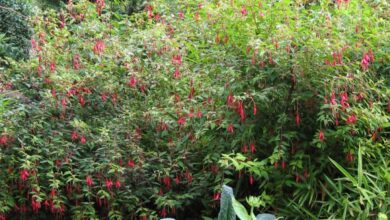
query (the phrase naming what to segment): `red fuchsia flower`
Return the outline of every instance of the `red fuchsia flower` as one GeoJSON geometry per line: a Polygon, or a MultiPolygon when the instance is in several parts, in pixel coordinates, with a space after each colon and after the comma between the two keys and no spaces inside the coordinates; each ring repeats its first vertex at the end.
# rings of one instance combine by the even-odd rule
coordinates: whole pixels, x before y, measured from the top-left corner
{"type": "Polygon", "coordinates": [[[120,180],[116,180],[115,185],[115,186],[118,190],[121,186],[121,184],[120,180]]]}
{"type": "Polygon", "coordinates": [[[49,200],[45,200],[43,204],[44,205],[46,209],[50,206],[50,204],[49,200]]]}
{"type": "Polygon", "coordinates": [[[252,173],[249,177],[249,181],[250,185],[253,185],[254,181],[254,176],[253,178],[252,173]]]}
{"type": "Polygon", "coordinates": [[[135,76],[131,76],[128,82],[128,84],[129,86],[134,88],[135,86],[136,88],[137,80],[135,76]]]}
{"type": "Polygon", "coordinates": [[[190,118],[194,117],[194,112],[193,108],[191,108],[188,114],[189,119],[190,118]]]}
{"type": "Polygon", "coordinates": [[[60,21],[60,27],[61,29],[65,27],[66,26],[65,19],[64,15],[61,13],[59,17],[60,21]]]}
{"type": "Polygon", "coordinates": [[[175,182],[177,186],[180,182],[180,179],[178,175],[175,177],[175,182]]]}
{"type": "Polygon", "coordinates": [[[32,209],[32,211],[36,213],[41,207],[41,202],[36,200],[37,199],[32,199],[31,205],[32,209]]]}
{"type": "Polygon", "coordinates": [[[77,54],[73,56],[72,65],[73,63],[73,69],[76,70],[80,69],[80,56],[81,55],[77,54]]]}
{"type": "Polygon", "coordinates": [[[284,161],[283,160],[281,166],[283,170],[286,168],[286,162],[284,161]]]}
{"type": "Polygon", "coordinates": [[[143,93],[145,93],[146,89],[146,87],[143,83],[141,86],[140,84],[140,91],[143,93]]]}
{"type": "Polygon", "coordinates": [[[81,144],[85,144],[86,143],[86,139],[84,135],[84,133],[80,138],[80,142],[81,144]]]}
{"type": "Polygon", "coordinates": [[[108,190],[111,190],[113,186],[113,181],[110,179],[106,179],[105,182],[105,184],[108,190]]]}
{"type": "Polygon", "coordinates": [[[346,156],[346,160],[349,162],[352,162],[354,160],[352,152],[348,152],[346,156]]]}
{"type": "Polygon", "coordinates": [[[199,109],[196,114],[197,119],[198,118],[201,118],[202,117],[202,113],[199,109]]]}
{"type": "Polygon", "coordinates": [[[218,173],[219,169],[218,165],[213,164],[213,165],[210,166],[210,169],[212,173],[218,173]]]}
{"type": "Polygon", "coordinates": [[[31,46],[33,49],[33,50],[37,51],[38,49],[38,45],[35,39],[32,38],[30,41],[31,42],[31,46]]]}
{"type": "Polygon", "coordinates": [[[128,160],[127,164],[128,166],[128,167],[132,168],[136,165],[135,164],[133,160],[128,160]]]}
{"type": "Polygon", "coordinates": [[[279,166],[279,162],[274,162],[274,167],[276,170],[279,166]]]}
{"type": "Polygon", "coordinates": [[[167,212],[165,206],[160,212],[160,216],[164,218],[165,216],[166,218],[167,212]]]}
{"type": "Polygon", "coordinates": [[[147,220],[147,216],[145,215],[141,216],[139,216],[139,220],[147,220]]]}
{"type": "MultiPolygon", "coordinates": [[[[103,41],[101,40],[97,40],[95,43],[95,44],[93,48],[93,52],[97,55],[102,55],[105,49],[105,45],[103,41]]],[[[102,0],[100,1],[105,1],[103,0],[102,0]]]]}
{"type": "Polygon", "coordinates": [[[300,182],[301,178],[299,174],[295,174],[295,182],[298,183],[300,182]]]}
{"type": "Polygon", "coordinates": [[[75,131],[73,131],[71,135],[71,137],[72,141],[76,141],[78,138],[78,133],[75,131]]]}
{"type": "Polygon", "coordinates": [[[363,70],[367,70],[369,65],[369,56],[366,54],[364,54],[362,59],[361,62],[361,66],[363,70]]]}
{"type": "Polygon", "coordinates": [[[166,187],[167,188],[169,189],[170,188],[171,180],[169,176],[164,176],[166,177],[163,177],[162,181],[163,183],[166,187]]]}
{"type": "Polygon", "coordinates": [[[86,176],[86,183],[88,187],[91,187],[93,184],[93,180],[91,176],[86,176]]]}
{"type": "Polygon", "coordinates": [[[339,121],[337,117],[335,120],[335,125],[338,126],[339,126],[339,121]]]}
{"type": "Polygon", "coordinates": [[[54,61],[50,63],[50,72],[54,73],[56,70],[56,64],[54,61]]]}
{"type": "Polygon", "coordinates": [[[254,153],[256,152],[256,148],[254,143],[251,143],[250,146],[251,152],[254,153]]]}
{"type": "Polygon", "coordinates": [[[194,16],[194,20],[197,21],[201,20],[200,19],[199,12],[195,12],[194,16]]]}
{"type": "Polygon", "coordinates": [[[232,106],[234,102],[234,96],[232,92],[230,92],[227,98],[226,102],[227,106],[232,106]]]}
{"type": "Polygon", "coordinates": [[[361,92],[358,93],[358,94],[354,96],[355,101],[360,101],[364,99],[364,94],[361,92]]]}
{"type": "Polygon", "coordinates": [[[178,125],[180,126],[184,125],[186,121],[186,117],[184,116],[183,116],[179,118],[177,122],[178,125]]]}
{"type": "Polygon", "coordinates": [[[337,105],[336,96],[335,92],[332,92],[330,103],[333,105],[337,105]]]}
{"type": "Polygon", "coordinates": [[[67,96],[70,97],[71,97],[77,94],[77,93],[76,89],[72,89],[74,88],[71,89],[67,91],[67,96]]]}
{"type": "Polygon", "coordinates": [[[371,138],[373,142],[374,140],[374,143],[377,139],[378,133],[379,132],[375,131],[372,136],[371,138]]]}
{"type": "Polygon", "coordinates": [[[357,120],[357,118],[355,114],[351,114],[353,115],[348,116],[346,123],[349,124],[355,124],[357,120]]]}
{"type": "Polygon", "coordinates": [[[213,200],[220,200],[221,196],[221,193],[217,192],[216,191],[213,195],[213,200]]]}
{"type": "Polygon", "coordinates": [[[236,110],[237,112],[240,116],[242,122],[244,122],[246,118],[245,112],[244,105],[242,101],[238,101],[237,104],[236,110]]]}
{"type": "Polygon", "coordinates": [[[52,188],[50,192],[50,197],[53,198],[57,195],[57,189],[53,188],[52,188]]]}
{"type": "Polygon", "coordinates": [[[229,124],[227,128],[227,132],[230,133],[234,133],[234,128],[233,124],[229,124]]]}
{"type": "Polygon", "coordinates": [[[173,55],[172,58],[172,64],[176,66],[180,66],[182,63],[182,57],[179,53],[178,55],[173,55]]]}
{"type": "Polygon", "coordinates": [[[246,16],[248,13],[247,8],[246,10],[246,6],[242,6],[241,10],[241,14],[242,16],[246,16]]]}
{"type": "Polygon", "coordinates": [[[24,169],[20,171],[20,178],[23,182],[27,180],[29,175],[29,170],[28,169],[24,169]]]}
{"type": "Polygon", "coordinates": [[[340,51],[334,51],[332,55],[334,60],[334,63],[337,64],[341,64],[342,62],[342,52],[340,51]]]}
{"type": "Polygon", "coordinates": [[[390,112],[390,100],[387,105],[387,111],[390,112]]]}
{"type": "Polygon", "coordinates": [[[348,96],[347,92],[343,92],[341,95],[341,105],[343,109],[346,108],[350,107],[349,106],[348,101],[348,96]]]}
{"type": "Polygon", "coordinates": [[[6,145],[8,141],[9,140],[7,135],[4,134],[0,136],[0,145],[6,145]]]}
{"type": "Polygon", "coordinates": [[[246,144],[244,144],[241,149],[243,153],[247,153],[248,152],[248,148],[246,144]]]}
{"type": "Polygon", "coordinates": [[[55,89],[53,89],[52,88],[51,93],[54,99],[55,98],[57,97],[57,93],[55,89]]]}
{"type": "Polygon", "coordinates": [[[102,93],[101,92],[100,97],[103,103],[104,102],[107,100],[108,95],[106,93],[102,93]]]}
{"type": "Polygon", "coordinates": [[[253,115],[255,116],[257,113],[257,107],[255,103],[254,102],[253,109],[253,115]]]}
{"type": "Polygon", "coordinates": [[[183,12],[179,12],[178,14],[180,19],[184,19],[184,13],[183,12]]]}
{"type": "Polygon", "coordinates": [[[79,103],[83,108],[85,104],[85,100],[83,96],[81,95],[79,95],[78,98],[79,103]]]}
{"type": "Polygon", "coordinates": [[[177,67],[174,73],[174,78],[177,79],[179,78],[181,74],[180,75],[180,71],[178,67],[177,67]]]}
{"type": "Polygon", "coordinates": [[[188,170],[187,170],[184,175],[186,180],[187,180],[188,183],[191,183],[193,178],[192,177],[191,172],[188,170]]]}
{"type": "Polygon", "coordinates": [[[52,82],[52,80],[48,77],[46,76],[44,79],[44,83],[47,84],[51,84],[52,82]]]}
{"type": "Polygon", "coordinates": [[[323,131],[321,130],[319,133],[319,139],[320,141],[324,141],[325,137],[325,135],[323,131]]]}
{"type": "Polygon", "coordinates": [[[55,159],[55,164],[57,167],[61,167],[62,163],[62,160],[58,159],[56,161],[55,159]]]}
{"type": "Polygon", "coordinates": [[[149,5],[148,6],[147,4],[146,9],[148,13],[148,18],[151,19],[152,19],[154,15],[153,10],[153,6],[149,5]]]}
{"type": "Polygon", "coordinates": [[[96,0],[96,10],[99,16],[100,16],[102,11],[105,6],[105,0],[96,0]]]}
{"type": "Polygon", "coordinates": [[[299,126],[300,126],[301,120],[299,113],[297,113],[295,119],[296,125],[299,126]]]}
{"type": "Polygon", "coordinates": [[[42,72],[42,68],[41,65],[38,65],[37,69],[37,73],[38,77],[40,77],[42,72]]]}
{"type": "Polygon", "coordinates": [[[327,59],[324,61],[325,65],[331,65],[330,61],[327,59]]]}
{"type": "Polygon", "coordinates": [[[161,20],[161,15],[158,13],[157,12],[154,16],[155,21],[157,21],[157,22],[161,20]]]}
{"type": "Polygon", "coordinates": [[[259,15],[261,18],[265,16],[266,15],[262,12],[259,12],[259,15]]]}

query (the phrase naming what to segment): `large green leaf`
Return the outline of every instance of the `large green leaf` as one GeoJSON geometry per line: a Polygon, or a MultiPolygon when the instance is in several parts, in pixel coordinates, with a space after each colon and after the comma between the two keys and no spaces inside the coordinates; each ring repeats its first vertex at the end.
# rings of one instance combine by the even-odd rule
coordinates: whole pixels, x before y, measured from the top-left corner
{"type": "Polygon", "coordinates": [[[236,215],[232,204],[232,199],[234,199],[233,190],[231,187],[224,185],[223,184],[222,191],[220,206],[220,211],[218,216],[218,220],[234,220],[236,219],[236,215]]]}
{"type": "Polygon", "coordinates": [[[276,218],[274,215],[266,213],[262,214],[258,214],[256,217],[256,220],[275,220],[276,218]]]}
{"type": "Polygon", "coordinates": [[[235,212],[239,218],[241,220],[251,220],[251,217],[246,210],[246,208],[239,202],[233,197],[232,198],[232,204],[235,212]]]}

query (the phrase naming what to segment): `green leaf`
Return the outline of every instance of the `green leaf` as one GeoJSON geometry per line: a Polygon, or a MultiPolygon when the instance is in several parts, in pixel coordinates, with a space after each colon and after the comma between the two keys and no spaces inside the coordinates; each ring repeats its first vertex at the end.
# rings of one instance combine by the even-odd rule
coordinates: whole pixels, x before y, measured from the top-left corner
{"type": "Polygon", "coordinates": [[[363,175],[362,160],[362,156],[361,149],[359,146],[358,155],[358,186],[360,187],[362,184],[363,175]]]}
{"type": "Polygon", "coordinates": [[[256,220],[275,220],[276,218],[274,215],[266,213],[262,214],[258,214],[256,217],[256,220]]]}
{"type": "Polygon", "coordinates": [[[357,180],[353,177],[352,176],[352,175],[339,164],[335,161],[333,159],[329,158],[331,162],[335,165],[338,170],[344,174],[342,175],[345,175],[348,179],[349,180],[356,186],[358,185],[358,184],[357,180]]]}
{"type": "Polygon", "coordinates": [[[233,197],[232,198],[232,202],[235,213],[236,213],[240,220],[251,220],[251,217],[246,210],[246,208],[239,202],[233,197]]]}
{"type": "Polygon", "coordinates": [[[218,216],[218,220],[234,220],[236,219],[236,215],[233,209],[232,203],[232,199],[234,199],[233,190],[231,187],[224,185],[223,184],[222,191],[220,206],[220,211],[218,216]]]}

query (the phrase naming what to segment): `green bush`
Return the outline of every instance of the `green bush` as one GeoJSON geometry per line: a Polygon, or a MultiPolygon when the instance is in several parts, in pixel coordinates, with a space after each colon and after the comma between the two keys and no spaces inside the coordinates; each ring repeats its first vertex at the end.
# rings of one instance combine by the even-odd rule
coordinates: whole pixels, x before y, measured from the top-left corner
{"type": "Polygon", "coordinates": [[[60,14],[51,9],[32,19],[35,31],[33,38],[33,58],[15,63],[1,75],[1,81],[22,93],[29,102],[13,101],[6,108],[7,120],[1,120],[0,182],[3,189],[0,194],[0,213],[4,216],[15,214],[40,219],[60,214],[65,218],[155,219],[161,217],[188,219],[211,218],[217,216],[222,184],[234,186],[236,200],[241,201],[247,197],[252,206],[251,213],[269,213],[290,219],[378,217],[388,213],[388,184],[390,92],[388,88],[389,46],[388,19],[384,19],[385,3],[372,3],[364,1],[320,1],[314,4],[298,1],[269,1],[261,3],[254,0],[216,1],[174,1],[156,0],[141,13],[113,18],[111,5],[102,1],[90,2],[85,0],[69,6],[60,14]],[[361,182],[357,185],[344,177],[347,172],[356,173],[361,182]]]}
{"type": "Polygon", "coordinates": [[[1,43],[0,57],[10,57],[14,59],[25,59],[29,57],[30,41],[32,33],[32,29],[29,25],[28,21],[28,17],[30,14],[30,10],[29,6],[26,2],[17,0],[15,1],[4,0],[0,0],[0,34],[4,34],[6,41],[1,43]]]}

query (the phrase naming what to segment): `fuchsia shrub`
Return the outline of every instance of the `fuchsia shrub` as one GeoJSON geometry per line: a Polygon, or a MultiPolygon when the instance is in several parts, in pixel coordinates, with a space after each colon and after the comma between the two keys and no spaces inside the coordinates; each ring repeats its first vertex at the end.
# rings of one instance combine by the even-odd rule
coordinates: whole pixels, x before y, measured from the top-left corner
{"type": "Polygon", "coordinates": [[[36,34],[31,41],[33,50],[30,61],[15,63],[0,78],[20,91],[33,102],[26,104],[15,102],[0,125],[0,183],[4,190],[0,194],[0,220],[12,215],[34,215],[37,219],[49,216],[80,219],[96,218],[155,219],[168,216],[183,219],[217,216],[222,183],[232,185],[238,191],[237,198],[263,194],[263,210],[282,216],[293,216],[303,219],[307,216],[287,206],[292,200],[323,217],[328,217],[319,203],[328,200],[324,191],[325,175],[335,179],[339,175],[328,161],[329,156],[345,166],[352,166],[358,147],[363,147],[366,158],[374,158],[380,155],[389,158],[388,132],[390,105],[388,88],[389,82],[389,55],[384,48],[389,48],[388,20],[383,19],[384,14],[367,3],[359,1],[338,1],[334,4],[326,2],[304,5],[291,1],[186,1],[172,5],[168,1],[158,0],[147,6],[144,12],[126,18],[109,11],[109,4],[99,0],[94,4],[84,1],[69,3],[63,12],[50,11],[32,18],[36,34]]]}

